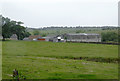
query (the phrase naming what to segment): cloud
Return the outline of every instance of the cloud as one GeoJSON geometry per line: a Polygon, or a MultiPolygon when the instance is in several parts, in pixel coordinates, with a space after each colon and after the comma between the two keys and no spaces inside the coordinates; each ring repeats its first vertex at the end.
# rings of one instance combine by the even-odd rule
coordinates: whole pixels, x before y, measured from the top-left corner
{"type": "Polygon", "coordinates": [[[3,15],[10,18],[14,20],[19,20],[24,22],[26,26],[38,27],[54,25],[67,25],[71,26],[82,25],[117,25],[117,5],[118,0],[2,0],[2,5],[3,12],[2,10],[3,15]]]}
{"type": "Polygon", "coordinates": [[[43,2],[47,3],[60,2],[77,2],[75,1],[80,2],[118,2],[120,0],[1,0],[1,2],[30,2],[28,3],[33,2],[43,2]]]}

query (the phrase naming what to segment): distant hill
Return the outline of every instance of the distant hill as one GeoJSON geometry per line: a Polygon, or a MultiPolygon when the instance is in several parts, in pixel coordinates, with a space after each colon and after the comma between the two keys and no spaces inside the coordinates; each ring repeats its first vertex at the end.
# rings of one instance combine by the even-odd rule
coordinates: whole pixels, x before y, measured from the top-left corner
{"type": "Polygon", "coordinates": [[[41,35],[42,34],[43,34],[47,36],[47,35],[51,35],[54,34],[55,35],[69,33],[96,33],[101,34],[103,32],[111,32],[109,31],[113,32],[111,31],[118,33],[118,27],[114,26],[97,26],[99,27],[95,26],[91,27],[92,26],[81,27],[83,26],[71,27],[55,27],[51,26],[53,27],[49,27],[37,28],[27,28],[27,32],[28,31],[32,34],[34,34],[33,31],[39,31],[41,35]]]}

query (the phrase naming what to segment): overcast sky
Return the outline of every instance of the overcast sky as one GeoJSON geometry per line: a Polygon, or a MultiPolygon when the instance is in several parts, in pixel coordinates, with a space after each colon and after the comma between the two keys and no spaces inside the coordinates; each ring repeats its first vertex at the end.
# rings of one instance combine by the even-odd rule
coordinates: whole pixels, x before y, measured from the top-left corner
{"type": "Polygon", "coordinates": [[[23,21],[25,26],[32,27],[32,28],[34,27],[39,28],[37,27],[55,26],[101,26],[105,25],[116,26],[118,25],[118,1],[120,0],[2,0],[0,3],[0,10],[2,10],[2,15],[6,17],[8,17],[14,20],[19,21],[23,21]]]}

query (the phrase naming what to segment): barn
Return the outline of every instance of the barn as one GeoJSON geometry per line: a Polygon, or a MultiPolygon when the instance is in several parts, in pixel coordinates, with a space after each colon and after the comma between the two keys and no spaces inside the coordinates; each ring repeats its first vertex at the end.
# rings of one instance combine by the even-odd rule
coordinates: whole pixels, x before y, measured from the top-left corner
{"type": "Polygon", "coordinates": [[[63,35],[57,35],[55,36],[50,38],[49,41],[54,42],[65,42],[63,35]]]}
{"type": "Polygon", "coordinates": [[[66,41],[71,42],[101,42],[101,36],[98,34],[90,33],[92,34],[84,33],[80,33],[76,34],[65,34],[64,37],[66,40],[66,41]]]}
{"type": "Polygon", "coordinates": [[[10,38],[10,40],[18,40],[17,37],[16,33],[15,35],[14,33],[10,38]]]}

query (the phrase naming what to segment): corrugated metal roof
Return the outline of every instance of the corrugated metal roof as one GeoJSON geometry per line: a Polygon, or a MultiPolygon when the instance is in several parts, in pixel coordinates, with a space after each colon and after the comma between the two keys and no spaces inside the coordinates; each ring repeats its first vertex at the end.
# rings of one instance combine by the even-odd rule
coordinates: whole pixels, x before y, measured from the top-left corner
{"type": "Polygon", "coordinates": [[[100,34],[90,33],[69,33],[66,35],[98,35],[100,34]]]}

